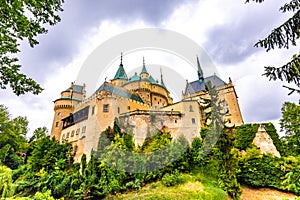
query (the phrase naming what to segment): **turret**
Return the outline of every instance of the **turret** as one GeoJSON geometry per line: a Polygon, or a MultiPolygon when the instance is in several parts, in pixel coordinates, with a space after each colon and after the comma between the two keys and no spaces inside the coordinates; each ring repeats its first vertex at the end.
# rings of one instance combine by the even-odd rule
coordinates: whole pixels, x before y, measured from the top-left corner
{"type": "Polygon", "coordinates": [[[128,80],[128,78],[123,66],[122,59],[123,61],[123,55],[121,52],[121,61],[118,69],[114,77],[111,82],[113,85],[120,86],[124,85],[128,80]]]}
{"type": "Polygon", "coordinates": [[[73,111],[73,107],[84,99],[86,94],[85,87],[85,83],[83,86],[77,85],[76,85],[72,82],[70,87],[67,89],[61,92],[61,96],[60,98],[55,100],[54,103],[54,117],[50,136],[56,138],[56,140],[60,140],[61,132],[63,128],[63,123],[62,119],[63,119],[69,116],[73,111]]]}
{"type": "Polygon", "coordinates": [[[140,74],[140,76],[142,79],[147,78],[149,77],[149,73],[148,73],[146,68],[145,65],[145,60],[143,56],[143,65],[142,70],[140,74]]]}

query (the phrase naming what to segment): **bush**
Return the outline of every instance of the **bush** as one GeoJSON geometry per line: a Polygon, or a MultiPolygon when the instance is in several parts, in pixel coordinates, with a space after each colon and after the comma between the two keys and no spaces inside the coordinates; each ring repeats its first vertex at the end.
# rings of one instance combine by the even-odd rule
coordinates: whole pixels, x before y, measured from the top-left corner
{"type": "Polygon", "coordinates": [[[175,174],[165,174],[162,179],[162,184],[167,187],[173,186],[183,183],[183,178],[181,173],[179,173],[176,169],[174,173],[175,174]]]}

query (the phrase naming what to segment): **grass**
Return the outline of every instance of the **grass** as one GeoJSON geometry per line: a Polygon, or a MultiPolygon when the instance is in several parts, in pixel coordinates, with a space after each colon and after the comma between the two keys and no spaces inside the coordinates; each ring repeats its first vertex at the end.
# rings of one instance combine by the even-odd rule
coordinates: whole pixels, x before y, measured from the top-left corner
{"type": "Polygon", "coordinates": [[[155,199],[163,200],[176,199],[181,200],[192,199],[215,200],[226,200],[227,196],[226,192],[217,187],[217,184],[214,178],[202,175],[204,174],[198,170],[193,173],[187,174],[183,174],[183,183],[172,187],[166,187],[159,181],[149,184],[137,191],[132,191],[124,194],[120,194],[112,196],[109,196],[106,198],[107,200],[112,199],[138,199],[143,200],[145,199],[150,200],[155,199]]]}

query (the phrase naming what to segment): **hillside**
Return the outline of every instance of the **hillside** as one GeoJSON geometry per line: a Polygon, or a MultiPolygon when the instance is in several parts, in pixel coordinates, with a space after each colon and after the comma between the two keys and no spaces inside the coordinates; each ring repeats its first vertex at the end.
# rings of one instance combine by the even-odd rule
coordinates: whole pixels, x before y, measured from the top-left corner
{"type": "MultiPolygon", "coordinates": [[[[183,174],[183,183],[175,186],[169,187],[164,186],[162,182],[160,181],[147,185],[136,191],[132,191],[122,194],[113,195],[109,195],[105,200],[116,199],[144,199],[166,199],[164,200],[173,199],[179,200],[194,199],[224,200],[230,199],[224,191],[217,187],[217,182],[213,178],[205,177],[201,172],[196,174],[183,174]]],[[[251,188],[247,186],[241,186],[242,192],[241,200],[280,200],[284,199],[289,200],[293,200],[298,197],[293,194],[280,191],[274,189],[266,188],[251,188]]]]}

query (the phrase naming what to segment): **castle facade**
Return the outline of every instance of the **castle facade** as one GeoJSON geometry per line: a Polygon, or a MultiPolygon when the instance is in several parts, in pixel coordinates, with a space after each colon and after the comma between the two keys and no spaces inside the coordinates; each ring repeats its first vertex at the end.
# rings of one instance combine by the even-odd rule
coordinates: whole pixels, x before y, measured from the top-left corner
{"type": "Polygon", "coordinates": [[[90,97],[86,97],[85,85],[77,85],[72,83],[70,87],[66,90],[61,92],[61,98],[54,100],[54,117],[52,125],[51,136],[56,138],[60,142],[66,141],[71,142],[76,149],[75,161],[79,162],[83,153],[89,157],[92,150],[96,150],[100,134],[103,131],[108,127],[112,127],[116,117],[124,130],[132,133],[136,146],[142,145],[146,137],[152,134],[157,130],[162,130],[170,132],[173,138],[177,138],[182,135],[191,143],[195,137],[200,137],[200,130],[204,123],[204,112],[201,108],[201,98],[209,98],[208,92],[205,89],[205,83],[210,82],[219,92],[219,98],[225,100],[223,107],[226,113],[225,117],[228,125],[242,125],[243,121],[238,102],[234,86],[230,79],[228,84],[215,75],[204,78],[198,58],[197,57],[198,75],[198,80],[191,82],[187,82],[185,87],[183,86],[182,100],[174,103],[172,98],[164,82],[161,74],[160,81],[156,81],[148,72],[144,61],[140,73],[136,73],[132,76],[128,77],[123,65],[121,55],[121,62],[117,71],[114,77],[111,81],[105,81],[90,97]]]}

